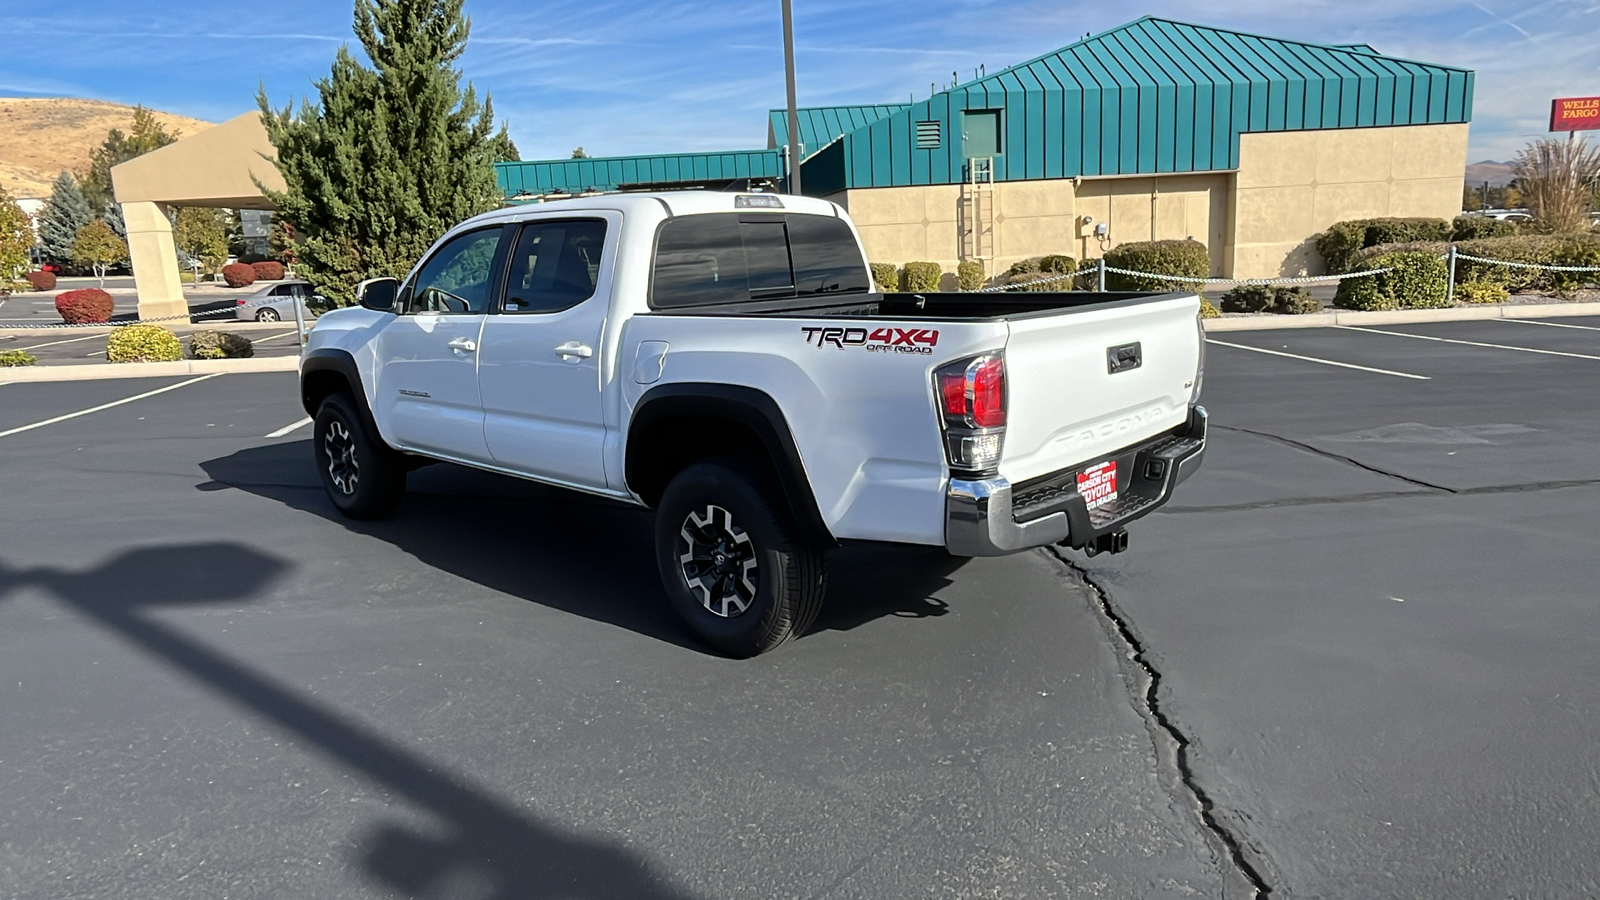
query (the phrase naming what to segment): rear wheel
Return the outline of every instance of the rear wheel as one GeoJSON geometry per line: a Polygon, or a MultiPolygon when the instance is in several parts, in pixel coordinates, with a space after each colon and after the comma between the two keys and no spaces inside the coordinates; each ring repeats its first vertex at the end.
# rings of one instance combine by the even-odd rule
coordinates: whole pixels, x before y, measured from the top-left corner
{"type": "Polygon", "coordinates": [[[281,320],[277,311],[271,308],[264,308],[258,311],[255,318],[259,322],[275,322],[281,320]]]}
{"type": "Polygon", "coordinates": [[[314,420],[313,446],[319,476],[330,499],[344,516],[354,519],[382,518],[391,514],[402,498],[405,489],[406,469],[404,459],[365,427],[350,398],[343,394],[333,394],[323,401],[314,420]]]}
{"type": "Polygon", "coordinates": [[[804,632],[819,614],[825,592],[825,560],[822,551],[802,540],[792,522],[771,499],[782,495],[760,473],[733,460],[698,463],[678,474],[665,490],[657,511],[656,546],[659,574],[668,597],[676,613],[707,642],[733,657],[751,657],[767,651],[804,632]]]}

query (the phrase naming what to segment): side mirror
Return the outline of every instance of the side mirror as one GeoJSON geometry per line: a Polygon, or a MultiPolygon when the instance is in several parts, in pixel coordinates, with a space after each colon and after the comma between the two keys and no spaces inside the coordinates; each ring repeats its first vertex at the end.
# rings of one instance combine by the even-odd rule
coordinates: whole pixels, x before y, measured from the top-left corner
{"type": "Polygon", "coordinates": [[[399,287],[399,281],[394,278],[377,278],[363,281],[357,286],[356,295],[359,303],[362,307],[377,311],[392,312],[399,287]]]}

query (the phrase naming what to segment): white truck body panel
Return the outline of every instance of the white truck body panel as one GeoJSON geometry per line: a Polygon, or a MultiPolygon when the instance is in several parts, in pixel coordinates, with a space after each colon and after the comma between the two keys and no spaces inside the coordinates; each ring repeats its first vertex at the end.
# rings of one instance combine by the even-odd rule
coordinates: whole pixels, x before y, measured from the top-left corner
{"type": "MultiPolygon", "coordinates": [[[[663,222],[675,216],[735,211],[735,194],[689,192],[664,195],[612,195],[502,210],[466,222],[439,241],[469,228],[560,218],[602,218],[608,223],[605,250],[591,299],[552,314],[400,315],[355,308],[325,314],[312,331],[306,354],[334,348],[352,355],[378,431],[395,448],[600,494],[638,500],[626,481],[629,428],[635,410],[648,391],[664,385],[734,385],[766,393],[781,411],[821,518],[833,538],[945,545],[953,478],[947,462],[933,371],[942,364],[980,354],[1003,353],[1009,399],[999,475],[1015,484],[1071,469],[1185,425],[1190,409],[1201,348],[1195,295],[1113,301],[1009,316],[906,317],[763,312],[704,314],[688,309],[653,312],[649,304],[656,236],[663,222]],[[884,352],[816,339],[823,329],[914,329],[925,334],[920,350],[884,352]],[[1107,349],[1136,342],[1144,353],[1141,366],[1109,373],[1107,349]],[[476,352],[451,352],[444,344],[457,337],[471,337],[476,352]],[[558,355],[556,347],[575,345],[593,351],[584,356],[558,355]]],[[[836,205],[812,198],[782,196],[783,212],[846,217],[836,205]]]]}

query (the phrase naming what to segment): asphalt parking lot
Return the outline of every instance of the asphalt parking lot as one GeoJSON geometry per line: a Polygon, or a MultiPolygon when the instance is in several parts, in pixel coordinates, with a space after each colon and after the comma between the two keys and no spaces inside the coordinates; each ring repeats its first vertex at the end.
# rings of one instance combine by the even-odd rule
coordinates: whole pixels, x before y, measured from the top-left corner
{"type": "Polygon", "coordinates": [[[709,654],[670,616],[655,584],[647,514],[445,465],[419,470],[397,518],[368,525],[339,520],[318,488],[291,374],[0,385],[0,811],[0,896],[159,898],[282,897],[598,898],[887,897],[1588,897],[1600,895],[1599,834],[1600,564],[1600,320],[1579,318],[1215,334],[1203,396],[1215,424],[1205,466],[1166,509],[1133,528],[1131,553],[1093,558],[1042,551],[963,563],[921,551],[853,548],[833,556],[830,603],[812,633],[768,656],[740,663],[709,654]]]}

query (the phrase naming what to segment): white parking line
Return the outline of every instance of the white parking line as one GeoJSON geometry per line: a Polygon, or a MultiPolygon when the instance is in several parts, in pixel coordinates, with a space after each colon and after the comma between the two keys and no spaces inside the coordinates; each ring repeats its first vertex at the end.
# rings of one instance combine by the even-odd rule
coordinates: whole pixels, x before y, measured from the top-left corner
{"type": "Polygon", "coordinates": [[[94,339],[107,337],[103,334],[96,334],[78,338],[67,339],[32,345],[25,347],[14,348],[21,350],[28,350],[94,339]]]}
{"type": "Polygon", "coordinates": [[[1594,326],[1549,322],[1536,320],[1508,319],[1491,319],[1490,321],[1524,324],[1583,330],[1600,331],[1600,327],[1594,326]]]}
{"type": "Polygon", "coordinates": [[[1305,361],[1344,368],[1417,380],[1431,380],[1430,376],[1425,376],[1353,364],[1238,344],[1207,338],[1207,343],[1305,361]]]}
{"type": "Polygon", "coordinates": [[[265,436],[267,438],[277,438],[285,436],[307,425],[311,424],[313,420],[309,416],[270,433],[265,436]]]}
{"type": "Polygon", "coordinates": [[[1369,333],[1426,340],[1462,345],[1526,352],[1540,354],[1600,361],[1600,356],[1492,343],[1471,341],[1389,331],[1362,327],[1334,325],[1330,327],[1369,333]]]}
{"type": "Polygon", "coordinates": [[[289,336],[297,335],[299,331],[293,330],[285,332],[254,340],[253,343],[259,343],[289,336]]]}
{"type": "Polygon", "coordinates": [[[153,396],[216,377],[223,373],[212,373],[178,383],[108,403],[0,432],[0,439],[9,436],[79,417],[153,396]]]}

